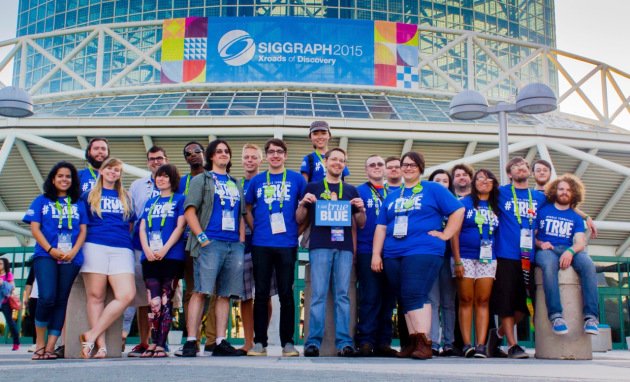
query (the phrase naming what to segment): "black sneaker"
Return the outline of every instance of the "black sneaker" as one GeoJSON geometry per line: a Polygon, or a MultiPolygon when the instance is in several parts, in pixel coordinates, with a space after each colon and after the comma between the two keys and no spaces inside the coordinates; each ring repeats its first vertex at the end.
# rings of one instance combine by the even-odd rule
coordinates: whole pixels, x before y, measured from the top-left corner
{"type": "Polygon", "coordinates": [[[204,347],[204,352],[211,353],[213,352],[216,347],[216,343],[215,342],[211,342],[211,343],[206,342],[206,343],[204,347]]]}
{"type": "Polygon", "coordinates": [[[462,350],[465,358],[470,358],[474,357],[475,353],[475,348],[470,344],[465,344],[462,350]]]}
{"type": "Polygon", "coordinates": [[[523,348],[522,348],[518,344],[514,345],[508,349],[508,358],[517,359],[522,359],[529,358],[529,355],[525,352],[523,348]]]}
{"type": "Polygon", "coordinates": [[[307,357],[319,357],[319,349],[314,345],[308,345],[304,350],[304,356],[307,357]]]}
{"type": "Polygon", "coordinates": [[[351,346],[346,346],[339,350],[337,354],[340,357],[356,357],[357,355],[357,351],[351,346]]]}
{"type": "Polygon", "coordinates": [[[439,349],[432,348],[432,355],[433,357],[437,357],[441,354],[440,353],[439,349]]]}
{"type": "Polygon", "coordinates": [[[439,355],[443,357],[452,357],[457,356],[457,355],[454,348],[450,346],[444,346],[441,353],[439,355]]]}
{"type": "Polygon", "coordinates": [[[486,345],[482,344],[477,344],[475,348],[475,351],[474,358],[487,358],[487,350],[486,345]]]}
{"type": "Polygon", "coordinates": [[[226,340],[222,340],[220,344],[216,346],[212,354],[214,356],[241,356],[246,355],[246,353],[240,352],[236,349],[228,342],[226,340]]]}
{"type": "Polygon", "coordinates": [[[374,356],[379,357],[385,357],[387,358],[392,357],[396,357],[397,351],[390,346],[388,345],[379,345],[381,346],[377,346],[374,350],[374,356]]]}
{"type": "Polygon", "coordinates": [[[55,356],[56,354],[58,359],[59,358],[63,359],[65,355],[65,345],[62,345],[58,347],[54,350],[55,356]]]}
{"type": "Polygon", "coordinates": [[[196,357],[197,353],[197,345],[196,341],[192,340],[190,341],[186,341],[182,348],[181,355],[177,354],[180,352],[175,353],[176,356],[187,357],[196,357]]]}
{"type": "Polygon", "coordinates": [[[487,356],[490,357],[495,357],[495,353],[497,353],[497,350],[500,350],[500,346],[502,343],[502,338],[499,338],[498,333],[498,329],[494,328],[489,331],[487,343],[486,345],[487,349],[487,356]]]}
{"type": "Polygon", "coordinates": [[[372,344],[370,343],[364,343],[359,346],[359,347],[356,353],[358,354],[355,354],[359,357],[370,357],[374,355],[374,348],[372,344]]]}

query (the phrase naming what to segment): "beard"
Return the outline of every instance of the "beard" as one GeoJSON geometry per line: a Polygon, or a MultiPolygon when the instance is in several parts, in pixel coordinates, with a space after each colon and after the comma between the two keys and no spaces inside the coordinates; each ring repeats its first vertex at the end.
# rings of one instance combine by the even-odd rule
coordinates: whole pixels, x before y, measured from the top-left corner
{"type": "Polygon", "coordinates": [[[104,161],[99,161],[92,157],[93,156],[88,155],[87,158],[88,163],[94,168],[99,170],[104,161]]]}

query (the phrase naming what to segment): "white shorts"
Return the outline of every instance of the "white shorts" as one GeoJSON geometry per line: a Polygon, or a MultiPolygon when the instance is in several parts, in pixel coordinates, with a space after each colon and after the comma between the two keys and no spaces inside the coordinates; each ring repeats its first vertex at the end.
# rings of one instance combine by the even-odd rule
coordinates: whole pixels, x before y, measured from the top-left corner
{"type": "MultiPolygon", "coordinates": [[[[489,263],[482,263],[478,260],[468,259],[460,259],[464,267],[464,278],[478,279],[483,278],[490,278],[494,279],[495,277],[497,265],[497,261],[493,260],[489,263]]],[[[454,279],[455,277],[454,260],[455,259],[451,258],[451,268],[454,279]]]]}
{"type": "Polygon", "coordinates": [[[94,273],[107,275],[128,274],[134,274],[134,255],[132,250],[127,248],[112,247],[86,242],[82,248],[84,256],[84,262],[80,272],[83,273],[94,273]]]}

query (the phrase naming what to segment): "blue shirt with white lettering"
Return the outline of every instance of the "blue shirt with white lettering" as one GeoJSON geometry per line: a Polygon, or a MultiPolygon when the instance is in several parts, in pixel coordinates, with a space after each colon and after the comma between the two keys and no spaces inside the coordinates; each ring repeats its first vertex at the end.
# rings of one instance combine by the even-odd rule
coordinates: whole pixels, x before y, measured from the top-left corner
{"type": "MultiPolygon", "coordinates": [[[[464,219],[459,237],[460,258],[478,260],[480,255],[481,239],[494,241],[499,223],[496,211],[491,211],[488,201],[480,200],[477,209],[474,208],[473,200],[471,196],[467,196],[459,200],[465,206],[465,212],[464,219]],[[475,217],[478,212],[484,219],[482,229],[483,233],[480,234],[478,225],[475,221],[475,217]],[[490,226],[492,226],[492,236],[490,233],[490,226]]],[[[494,243],[492,258],[496,258],[494,251],[494,243]]]]}
{"type": "MultiPolygon", "coordinates": [[[[170,196],[166,197],[159,196],[150,199],[145,205],[141,219],[145,221],[145,233],[150,244],[150,231],[160,231],[163,246],[168,241],[177,226],[177,221],[179,217],[184,215],[184,207],[185,196],[181,194],[176,193],[169,204],[170,196]],[[151,212],[151,227],[149,227],[149,212],[151,212]],[[162,227],[162,220],[164,217],[164,224],[162,227]]],[[[165,257],[167,259],[180,260],[184,260],[184,251],[185,243],[181,239],[170,249],[165,257]]],[[[142,252],[141,261],[146,260],[145,252],[142,252]]]]}
{"type": "Polygon", "coordinates": [[[357,253],[362,254],[367,254],[372,255],[373,239],[376,226],[376,220],[381,208],[383,202],[388,193],[384,187],[375,187],[367,182],[356,187],[357,190],[364,203],[366,210],[366,222],[364,228],[357,228],[357,253]]]}
{"type": "Polygon", "coordinates": [[[516,197],[518,204],[518,210],[521,217],[521,225],[515,216],[514,199],[512,192],[512,185],[504,185],[499,187],[499,205],[501,217],[495,239],[496,246],[495,251],[496,257],[505,259],[516,260],[521,260],[521,255],[520,240],[521,228],[529,228],[533,230],[537,211],[546,203],[546,199],[543,193],[532,189],[515,189],[516,197]],[[529,192],[531,192],[533,209],[528,215],[529,205],[529,192]],[[533,218],[530,226],[529,218],[533,218]]]}
{"type": "Polygon", "coordinates": [[[100,203],[101,207],[101,217],[98,216],[95,211],[91,211],[88,201],[89,192],[82,195],[82,199],[85,203],[88,210],[88,221],[86,242],[105,246],[132,249],[132,237],[130,231],[130,224],[136,220],[135,214],[130,200],[131,215],[127,217],[124,216],[124,210],[117,191],[116,190],[102,189],[102,194],[100,203]]]}
{"type": "Polygon", "coordinates": [[[240,196],[235,180],[231,177],[227,175],[214,173],[214,179],[215,189],[213,209],[209,223],[205,231],[208,238],[212,240],[220,240],[230,242],[239,242],[239,231],[241,214],[240,213],[241,209],[240,204],[241,203],[240,196]],[[227,215],[232,217],[234,225],[234,230],[224,230],[222,225],[224,210],[227,215]]]}
{"type": "MultiPolygon", "coordinates": [[[[325,166],[316,153],[312,152],[304,157],[300,168],[300,172],[305,174],[310,175],[309,183],[314,182],[320,182],[325,178],[326,172],[325,166]],[[308,165],[312,163],[312,168],[308,165]]],[[[345,167],[342,173],[342,179],[350,175],[349,169],[345,167]]]]}
{"type": "Polygon", "coordinates": [[[574,209],[570,208],[565,210],[560,210],[553,204],[549,203],[539,210],[537,220],[537,231],[536,238],[543,242],[549,242],[554,246],[569,246],[573,245],[573,241],[575,234],[585,232],[584,222],[582,217],[577,214],[574,209]]]}
{"type": "MultiPolygon", "coordinates": [[[[68,205],[65,197],[58,198],[59,206],[55,201],[51,200],[44,195],[40,195],[32,202],[22,221],[28,224],[32,222],[40,223],[40,230],[48,242],[54,249],[58,246],[58,234],[70,234],[72,245],[76,243],[80,230],[80,225],[87,224],[88,218],[84,203],[80,201],[68,205]],[[71,222],[72,228],[69,228],[68,207],[70,207],[71,222]]],[[[34,249],[33,257],[52,257],[45,251],[49,248],[43,248],[36,242],[34,249]]],[[[83,263],[83,254],[80,248],[72,261],[73,265],[81,266],[83,263]]]]}
{"type": "Polygon", "coordinates": [[[377,225],[385,225],[387,229],[383,252],[383,258],[395,258],[413,255],[431,256],[444,256],[446,242],[436,237],[430,236],[427,232],[434,231],[442,231],[443,219],[462,207],[460,201],[447,189],[438,183],[427,181],[421,181],[422,190],[415,195],[411,207],[405,208],[405,203],[413,194],[413,188],[404,188],[402,199],[400,191],[390,193],[383,204],[377,220],[377,225]],[[401,238],[393,237],[396,215],[403,216],[408,216],[407,234],[401,238]]]}
{"type": "Polygon", "coordinates": [[[252,206],[252,211],[254,222],[252,244],[256,246],[289,248],[298,246],[298,225],[295,219],[295,214],[299,201],[303,198],[306,182],[302,175],[294,171],[287,170],[284,191],[282,187],[283,173],[269,175],[270,181],[267,185],[267,172],[260,173],[251,179],[245,198],[247,204],[252,206]],[[273,234],[271,224],[271,214],[281,212],[284,219],[286,232],[273,234]],[[271,196],[265,194],[265,190],[269,185],[273,191],[271,196]],[[281,199],[283,204],[280,209],[281,199]]]}
{"type": "Polygon", "coordinates": [[[78,172],[80,183],[80,187],[81,193],[88,192],[93,188],[96,183],[96,180],[100,172],[96,169],[92,169],[92,173],[89,167],[86,167],[78,172]],[[93,171],[94,177],[92,174],[93,171]]]}

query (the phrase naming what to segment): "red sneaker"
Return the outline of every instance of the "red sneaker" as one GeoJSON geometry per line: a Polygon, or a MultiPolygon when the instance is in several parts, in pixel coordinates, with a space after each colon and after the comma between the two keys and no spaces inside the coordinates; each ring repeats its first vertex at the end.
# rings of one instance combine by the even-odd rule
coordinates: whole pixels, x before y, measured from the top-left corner
{"type": "Polygon", "coordinates": [[[19,350],[20,345],[18,344],[13,344],[12,351],[16,351],[19,350]]]}

